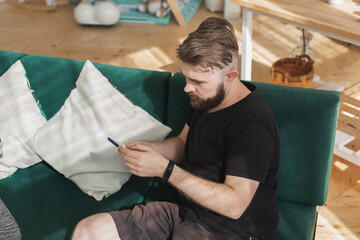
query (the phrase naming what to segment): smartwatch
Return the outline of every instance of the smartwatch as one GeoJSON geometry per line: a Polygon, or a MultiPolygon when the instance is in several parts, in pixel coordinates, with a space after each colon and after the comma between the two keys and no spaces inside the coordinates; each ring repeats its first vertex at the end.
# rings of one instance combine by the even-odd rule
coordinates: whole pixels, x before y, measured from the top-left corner
{"type": "Polygon", "coordinates": [[[168,182],[169,179],[172,173],[175,163],[173,161],[169,160],[169,163],[165,171],[162,179],[164,182],[168,182]]]}

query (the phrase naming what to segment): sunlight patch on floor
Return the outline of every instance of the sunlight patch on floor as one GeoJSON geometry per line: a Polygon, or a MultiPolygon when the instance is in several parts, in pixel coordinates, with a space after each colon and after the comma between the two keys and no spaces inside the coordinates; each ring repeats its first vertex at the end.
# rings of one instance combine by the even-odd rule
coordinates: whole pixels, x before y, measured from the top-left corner
{"type": "Polygon", "coordinates": [[[147,49],[143,49],[129,54],[126,57],[132,61],[136,66],[141,66],[144,61],[146,61],[149,65],[149,63],[153,66],[152,69],[154,70],[158,70],[158,66],[170,65],[174,62],[161,48],[153,46],[147,49]]]}
{"type": "Polygon", "coordinates": [[[348,169],[348,165],[345,164],[339,161],[335,161],[337,162],[334,162],[334,165],[342,171],[346,171],[344,170],[348,169]]]}
{"type": "Polygon", "coordinates": [[[253,48],[257,50],[254,50],[253,53],[253,59],[260,63],[264,64],[265,65],[270,66],[274,63],[274,59],[279,59],[279,56],[278,56],[269,50],[265,47],[261,45],[262,44],[255,41],[253,43],[253,48]]]}
{"type": "Polygon", "coordinates": [[[319,212],[316,233],[316,238],[318,237],[322,239],[327,239],[332,240],[330,239],[358,240],[359,238],[333,213],[328,209],[324,208],[319,212]]]}

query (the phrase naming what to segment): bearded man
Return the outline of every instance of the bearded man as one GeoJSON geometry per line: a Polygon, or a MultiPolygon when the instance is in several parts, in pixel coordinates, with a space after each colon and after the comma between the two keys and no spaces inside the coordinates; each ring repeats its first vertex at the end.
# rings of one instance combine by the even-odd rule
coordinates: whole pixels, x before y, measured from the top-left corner
{"type": "Polygon", "coordinates": [[[252,83],[240,81],[238,77],[238,46],[233,27],[226,19],[211,17],[202,22],[197,30],[191,33],[177,50],[181,72],[186,79],[185,91],[189,96],[192,110],[184,127],[179,136],[157,142],[136,141],[127,144],[125,148],[120,146],[118,150],[132,173],[142,177],[160,177],[180,191],[184,197],[178,203],[156,202],[136,206],[132,209],[98,214],[82,220],[75,229],[73,239],[117,239],[126,240],[151,239],[158,240],[175,239],[184,240],[217,239],[221,240],[232,239],[257,239],[272,240],[276,238],[276,230],[278,223],[278,213],[276,197],[277,177],[280,155],[280,140],[276,121],[269,107],[262,97],[258,95],[256,88],[252,83]]]}

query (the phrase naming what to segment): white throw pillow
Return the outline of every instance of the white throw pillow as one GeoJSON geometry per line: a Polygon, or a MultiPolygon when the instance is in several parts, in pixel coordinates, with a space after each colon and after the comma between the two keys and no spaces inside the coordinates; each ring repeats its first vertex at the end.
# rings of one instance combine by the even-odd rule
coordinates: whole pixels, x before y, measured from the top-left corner
{"type": "Polygon", "coordinates": [[[2,149],[2,156],[0,159],[0,179],[6,178],[15,172],[19,168],[26,168],[41,161],[38,155],[32,151],[26,143],[45,122],[46,124],[46,120],[42,115],[38,106],[35,101],[29,86],[28,80],[25,75],[27,73],[19,59],[0,77],[0,134],[2,149]]]}
{"type": "Polygon", "coordinates": [[[34,137],[31,146],[41,157],[58,171],[74,182],[83,191],[99,201],[118,191],[131,175],[116,147],[107,140],[109,136],[119,143],[126,143],[136,140],[160,140],[165,138],[171,130],[142,109],[134,105],[109,83],[107,79],[93,66],[91,62],[87,60],[76,83],[76,87],[72,91],[59,112],[42,127],[34,137]]]}

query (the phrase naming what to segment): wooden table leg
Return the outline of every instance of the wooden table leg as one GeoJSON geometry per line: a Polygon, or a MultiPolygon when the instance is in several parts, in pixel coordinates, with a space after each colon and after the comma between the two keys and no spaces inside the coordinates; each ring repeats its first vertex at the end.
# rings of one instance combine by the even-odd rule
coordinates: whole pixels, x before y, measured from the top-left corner
{"type": "Polygon", "coordinates": [[[242,12],[242,16],[243,20],[242,25],[242,44],[241,71],[241,80],[251,80],[252,56],[252,30],[253,14],[248,8],[244,7],[243,6],[242,12]]]}

